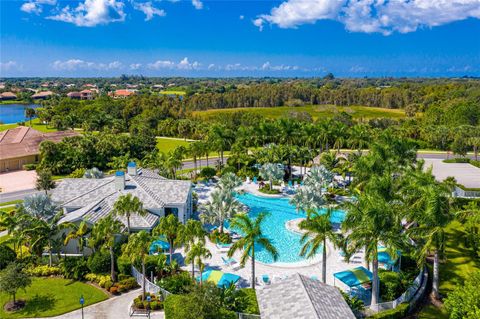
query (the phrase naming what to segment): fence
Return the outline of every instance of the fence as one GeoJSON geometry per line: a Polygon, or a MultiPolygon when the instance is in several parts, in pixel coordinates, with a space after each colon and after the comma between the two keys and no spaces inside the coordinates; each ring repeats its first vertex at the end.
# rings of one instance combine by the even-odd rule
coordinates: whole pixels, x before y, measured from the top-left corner
{"type": "Polygon", "coordinates": [[[260,315],[253,314],[237,313],[238,317],[238,319],[259,319],[261,318],[260,315]]]}
{"type": "Polygon", "coordinates": [[[406,302],[410,302],[415,295],[424,285],[425,278],[425,274],[426,270],[424,268],[417,276],[414,281],[412,285],[398,298],[392,301],[381,303],[374,305],[370,305],[369,309],[374,312],[379,312],[395,308],[402,303],[406,302]]]}
{"type": "Polygon", "coordinates": [[[459,187],[455,187],[454,193],[454,197],[471,198],[480,198],[480,191],[475,191],[463,190],[463,189],[459,187]]]}
{"type": "MultiPolygon", "coordinates": [[[[163,298],[163,300],[167,299],[165,298],[171,293],[166,290],[153,283],[146,278],[145,279],[145,288],[146,292],[152,293],[157,295],[161,294],[163,298]]],[[[137,270],[133,265],[132,267],[132,275],[136,280],[139,285],[143,287],[143,274],[137,270]]]]}

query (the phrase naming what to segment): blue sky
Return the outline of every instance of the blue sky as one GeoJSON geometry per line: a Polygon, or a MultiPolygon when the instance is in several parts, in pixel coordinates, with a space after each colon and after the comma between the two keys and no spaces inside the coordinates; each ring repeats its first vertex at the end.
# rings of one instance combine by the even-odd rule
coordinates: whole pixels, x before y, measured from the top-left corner
{"type": "Polygon", "coordinates": [[[0,64],[1,76],[117,76],[121,74],[140,74],[152,76],[322,76],[328,72],[347,77],[382,76],[480,76],[480,0],[295,0],[273,1],[241,1],[95,0],[68,1],[56,0],[0,0],[1,39],[0,64]]]}

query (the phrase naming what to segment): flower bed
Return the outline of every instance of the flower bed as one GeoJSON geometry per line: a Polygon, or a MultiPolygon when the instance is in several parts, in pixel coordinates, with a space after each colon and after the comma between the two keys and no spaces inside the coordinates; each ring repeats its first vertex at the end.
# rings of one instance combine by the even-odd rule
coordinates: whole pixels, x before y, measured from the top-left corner
{"type": "Polygon", "coordinates": [[[164,306],[162,301],[159,297],[155,295],[150,293],[146,293],[146,297],[144,301],[142,301],[142,295],[140,295],[136,298],[135,298],[133,302],[133,306],[134,310],[149,310],[153,311],[158,310],[162,310],[164,306]],[[150,301],[146,301],[148,296],[150,297],[150,301]]]}
{"type": "Polygon", "coordinates": [[[96,274],[90,273],[85,276],[85,279],[95,283],[106,290],[115,295],[137,288],[139,286],[134,277],[119,277],[124,279],[121,279],[117,282],[113,283],[109,275],[96,274]]]}

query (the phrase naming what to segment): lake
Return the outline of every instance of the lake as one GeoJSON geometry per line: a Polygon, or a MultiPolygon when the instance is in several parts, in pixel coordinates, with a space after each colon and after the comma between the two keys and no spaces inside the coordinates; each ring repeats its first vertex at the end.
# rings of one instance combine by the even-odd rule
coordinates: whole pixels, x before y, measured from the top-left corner
{"type": "Polygon", "coordinates": [[[22,122],[29,120],[25,116],[25,108],[29,107],[30,108],[36,108],[41,105],[35,104],[26,105],[24,104],[4,104],[0,106],[0,123],[7,124],[22,122]]]}

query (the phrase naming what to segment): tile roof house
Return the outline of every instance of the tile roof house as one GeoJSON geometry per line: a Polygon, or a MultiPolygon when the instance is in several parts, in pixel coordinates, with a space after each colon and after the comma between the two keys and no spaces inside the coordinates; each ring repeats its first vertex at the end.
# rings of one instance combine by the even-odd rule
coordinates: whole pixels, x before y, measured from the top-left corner
{"type": "Polygon", "coordinates": [[[135,90],[124,89],[120,89],[112,92],[109,92],[108,95],[116,99],[119,98],[126,98],[137,93],[136,92],[135,90]]]}
{"type": "Polygon", "coordinates": [[[12,100],[17,98],[16,94],[15,94],[12,92],[4,92],[0,94],[0,99],[3,100],[12,100]]]}
{"type": "MultiPolygon", "coordinates": [[[[119,170],[114,176],[110,176],[99,179],[79,178],[65,178],[51,193],[51,199],[62,207],[65,214],[60,222],[76,222],[85,221],[89,224],[94,224],[100,219],[105,217],[112,212],[114,204],[121,195],[130,194],[140,199],[148,215],[142,216],[133,213],[130,218],[130,227],[132,231],[150,230],[156,226],[160,217],[172,214],[176,215],[183,224],[191,217],[193,208],[192,203],[192,189],[190,181],[170,180],[163,177],[154,171],[146,169],[137,169],[136,163],[129,163],[126,173],[119,170]]],[[[116,216],[123,224],[127,224],[126,218],[116,216]]]]}
{"type": "Polygon", "coordinates": [[[51,91],[41,91],[36,93],[31,96],[32,99],[46,99],[52,97],[54,93],[51,91]]]}
{"type": "Polygon", "coordinates": [[[288,319],[292,318],[301,319],[355,319],[355,316],[338,289],[323,283],[317,280],[306,277],[297,273],[279,282],[265,286],[257,290],[257,297],[260,313],[262,319],[288,319]]]}
{"type": "Polygon", "coordinates": [[[78,133],[71,131],[63,131],[44,133],[41,132],[26,126],[18,126],[18,127],[0,132],[0,172],[16,170],[22,169],[23,165],[37,162],[39,159],[39,150],[41,142],[47,140],[55,142],[60,142],[64,138],[78,135],[78,133]]]}

